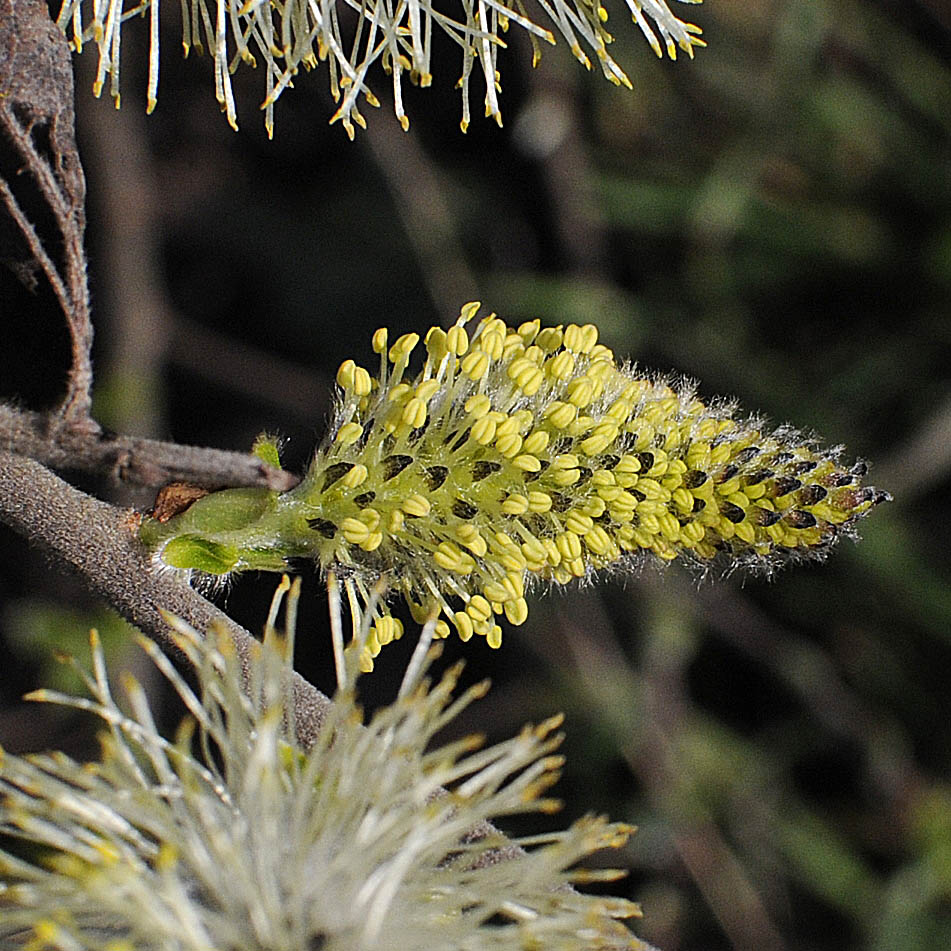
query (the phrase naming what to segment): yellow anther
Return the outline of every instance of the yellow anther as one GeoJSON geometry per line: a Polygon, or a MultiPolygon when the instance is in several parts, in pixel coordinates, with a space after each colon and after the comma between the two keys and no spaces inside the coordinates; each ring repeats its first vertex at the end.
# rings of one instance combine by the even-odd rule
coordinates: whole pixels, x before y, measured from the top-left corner
{"type": "Polygon", "coordinates": [[[475,621],[488,621],[492,616],[492,611],[491,606],[484,596],[480,595],[474,595],[469,601],[466,607],[466,613],[475,621]]]}
{"type": "Polygon", "coordinates": [[[595,389],[595,383],[589,376],[581,376],[569,383],[566,389],[566,393],[569,403],[578,408],[583,408],[589,405],[594,397],[595,389]]]}
{"type": "Polygon", "coordinates": [[[538,514],[544,514],[551,510],[552,502],[551,496],[547,493],[542,491],[535,490],[528,493],[528,497],[529,507],[532,512],[538,514]]]}
{"type": "Polygon", "coordinates": [[[748,544],[753,544],[755,539],[755,531],[749,520],[746,520],[734,526],[736,536],[740,538],[748,544]]]}
{"type": "Polygon", "coordinates": [[[505,344],[505,329],[503,323],[503,330],[500,332],[493,330],[483,333],[479,339],[479,346],[488,356],[489,360],[496,361],[501,359],[503,355],[505,344]]]}
{"type": "Polygon", "coordinates": [[[451,631],[448,625],[445,621],[440,619],[434,623],[433,633],[434,639],[445,639],[449,637],[451,631]]]}
{"type": "Polygon", "coordinates": [[[504,514],[511,516],[518,516],[524,514],[529,511],[529,502],[527,497],[520,494],[512,493],[503,501],[501,507],[504,514]]]}
{"type": "Polygon", "coordinates": [[[464,405],[465,411],[476,419],[480,419],[489,413],[492,407],[491,399],[486,394],[477,394],[468,398],[464,405]]]}
{"type": "Polygon", "coordinates": [[[475,349],[466,354],[462,359],[461,368],[463,374],[473,381],[477,381],[485,376],[489,368],[490,363],[488,355],[482,349],[475,349]]]}
{"type": "Polygon", "coordinates": [[[573,577],[578,578],[584,577],[586,573],[586,567],[583,559],[579,557],[567,563],[567,567],[573,577]]]}
{"type": "Polygon", "coordinates": [[[586,454],[590,456],[599,455],[611,446],[617,437],[619,430],[618,426],[612,421],[604,421],[596,426],[590,435],[580,443],[579,448],[586,454]]]}
{"type": "Polygon", "coordinates": [[[548,433],[543,430],[537,430],[525,438],[523,446],[524,451],[533,455],[537,456],[546,450],[550,441],[550,437],[548,433]]]}
{"type": "Polygon", "coordinates": [[[472,621],[469,615],[462,611],[458,611],[453,614],[453,620],[456,626],[460,639],[464,642],[470,640],[474,633],[472,621]]]}
{"type": "Polygon", "coordinates": [[[671,542],[677,541],[680,536],[681,527],[679,522],[676,517],[669,512],[665,512],[658,516],[660,531],[664,538],[671,542]]]}
{"type": "Polygon", "coordinates": [[[472,301],[463,305],[460,311],[459,322],[465,323],[472,319],[481,307],[481,301],[472,301]]]}
{"type": "Polygon", "coordinates": [[[387,615],[378,619],[374,626],[378,642],[383,646],[401,638],[403,633],[403,626],[401,621],[389,615],[387,615]]]}
{"type": "Polygon", "coordinates": [[[497,435],[502,436],[519,433],[519,419],[514,416],[508,416],[498,421],[497,435]]]}
{"type": "Polygon", "coordinates": [[[584,545],[595,555],[605,556],[609,554],[615,546],[614,543],[603,527],[596,526],[584,536],[584,545]]]}
{"type": "Polygon", "coordinates": [[[551,470],[560,470],[575,469],[580,465],[580,461],[577,455],[572,453],[566,453],[555,456],[551,463],[551,470]]]}
{"type": "Polygon", "coordinates": [[[467,352],[469,344],[469,339],[466,330],[462,327],[457,325],[451,328],[447,334],[447,350],[456,356],[462,356],[467,352]]]}
{"type": "Polygon", "coordinates": [[[557,536],[555,541],[562,560],[570,561],[581,557],[582,550],[580,537],[572,532],[567,531],[561,533],[557,536]]]}
{"type": "Polygon", "coordinates": [[[566,350],[563,350],[551,358],[545,365],[545,372],[553,379],[563,381],[570,379],[575,370],[575,359],[572,353],[566,350]]]}
{"type": "Polygon", "coordinates": [[[356,363],[352,359],[348,359],[341,364],[336,375],[336,381],[344,390],[351,390],[353,387],[354,375],[356,368],[356,363]]]}
{"type": "Polygon", "coordinates": [[[482,588],[483,595],[491,602],[499,604],[503,604],[512,598],[511,592],[507,589],[503,583],[496,581],[491,581],[484,584],[482,588]]]}
{"type": "Polygon", "coordinates": [[[399,509],[395,509],[390,512],[387,529],[390,534],[397,534],[403,530],[405,519],[404,514],[399,509]]]}
{"type": "Polygon", "coordinates": [[[366,466],[360,463],[356,463],[340,480],[341,485],[351,489],[359,487],[368,477],[368,470],[366,466]]]}
{"type": "Polygon", "coordinates": [[[456,528],[455,532],[455,536],[460,543],[467,548],[477,557],[482,558],[487,553],[488,547],[484,538],[475,527],[467,523],[463,523],[456,528]]]}
{"type": "Polygon", "coordinates": [[[577,418],[578,410],[576,406],[560,401],[555,401],[547,407],[543,414],[543,418],[547,420],[556,428],[564,430],[577,418]]]}
{"type": "Polygon", "coordinates": [[[577,353],[584,354],[589,353],[597,343],[598,333],[597,329],[592,323],[581,326],[572,324],[565,328],[564,343],[567,349],[577,353]]]}
{"type": "Polygon", "coordinates": [[[404,500],[400,506],[402,510],[406,515],[414,517],[424,517],[430,513],[431,509],[430,502],[423,496],[417,493],[404,500]]]}
{"type": "Polygon", "coordinates": [[[425,345],[431,359],[438,364],[448,352],[447,335],[445,331],[438,327],[431,327],[424,339],[425,345]]]}
{"type": "Polygon", "coordinates": [[[503,456],[510,459],[515,457],[520,451],[522,447],[523,441],[522,437],[514,433],[497,438],[495,444],[497,451],[503,456]]]}
{"type": "Polygon", "coordinates": [[[395,404],[401,404],[405,402],[409,399],[412,392],[412,387],[407,383],[399,383],[390,388],[387,397],[388,401],[395,404]]]}
{"type": "Polygon", "coordinates": [[[538,334],[535,340],[536,345],[537,345],[547,352],[551,353],[558,349],[562,344],[563,334],[560,328],[544,328],[538,334]]]}
{"type": "Polygon", "coordinates": [[[493,625],[487,636],[487,643],[490,648],[494,649],[498,649],[501,647],[502,639],[502,631],[501,627],[497,625],[493,625]]]}
{"type": "Polygon", "coordinates": [[[541,541],[533,537],[527,541],[523,542],[521,546],[521,550],[526,560],[529,570],[537,571],[538,569],[532,566],[536,565],[541,566],[545,564],[547,560],[547,549],[541,541]]]}
{"type": "Polygon", "coordinates": [[[369,537],[371,533],[367,525],[359,519],[353,517],[349,517],[342,520],[340,528],[345,539],[352,544],[359,545],[369,537]]]}
{"type": "Polygon", "coordinates": [[[681,487],[674,490],[671,494],[671,499],[673,503],[682,513],[687,514],[692,510],[694,499],[690,492],[686,489],[681,487]]]}
{"type": "Polygon", "coordinates": [[[464,552],[451,542],[442,542],[433,553],[433,559],[438,566],[458,574],[468,574],[475,570],[476,565],[471,556],[464,552]]]}
{"type": "Polygon", "coordinates": [[[418,333],[409,333],[401,336],[396,340],[390,349],[388,355],[391,362],[395,364],[403,360],[407,360],[420,339],[418,333]]]}
{"type": "Polygon", "coordinates": [[[401,422],[405,425],[413,429],[421,428],[425,424],[427,417],[427,410],[425,402],[417,397],[409,399],[403,409],[401,416],[401,422]]]}
{"type": "Polygon", "coordinates": [[[585,500],[581,507],[582,513],[590,518],[597,519],[603,514],[606,508],[606,504],[604,500],[598,496],[593,496],[585,500]]]}
{"type": "MultiPolygon", "coordinates": [[[[525,591],[523,570],[509,570],[503,583],[509,592],[516,598],[524,596],[525,591]]],[[[520,556],[522,551],[519,551],[520,556]]]]}
{"type": "Polygon", "coordinates": [[[552,472],[550,476],[550,481],[558,487],[565,488],[575,484],[580,480],[581,474],[579,469],[567,469],[552,472]]]}
{"type": "Polygon", "coordinates": [[[528,616],[528,606],[525,598],[517,598],[516,600],[505,603],[504,608],[505,616],[510,623],[516,626],[523,624],[528,616]]]}
{"type": "Polygon", "coordinates": [[[565,521],[565,526],[566,530],[579,536],[583,536],[592,530],[594,522],[591,518],[577,511],[572,511],[567,514],[565,521]]]}
{"type": "Polygon", "coordinates": [[[516,467],[526,472],[534,473],[541,471],[541,464],[537,457],[531,454],[523,453],[514,458],[513,463],[516,467]]]}
{"type": "Polygon", "coordinates": [[[525,322],[519,326],[517,332],[527,346],[534,340],[540,329],[540,320],[536,319],[532,321],[525,322]]]}
{"type": "Polygon", "coordinates": [[[358,441],[362,435],[363,429],[361,425],[355,422],[350,422],[343,425],[338,432],[335,441],[338,444],[344,446],[350,445],[358,441]]]}
{"type": "Polygon", "coordinates": [[[384,327],[375,331],[372,338],[372,348],[374,352],[379,353],[385,352],[387,348],[388,338],[388,330],[384,327]]]}
{"type": "Polygon", "coordinates": [[[482,445],[488,445],[495,439],[497,431],[497,423],[489,416],[485,416],[477,420],[472,427],[470,433],[470,438],[482,445]]]}
{"type": "Polygon", "coordinates": [[[666,501],[670,499],[670,492],[655,480],[646,478],[639,478],[637,485],[637,490],[643,494],[647,499],[666,501]]]}
{"type": "Polygon", "coordinates": [[[431,379],[422,382],[416,388],[415,396],[427,404],[439,389],[441,384],[438,380],[431,379]]]}

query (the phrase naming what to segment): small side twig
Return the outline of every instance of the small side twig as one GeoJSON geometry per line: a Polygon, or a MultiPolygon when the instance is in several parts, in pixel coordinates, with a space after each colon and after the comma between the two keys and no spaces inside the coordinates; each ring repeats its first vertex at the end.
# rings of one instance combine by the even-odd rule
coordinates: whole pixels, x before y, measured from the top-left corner
{"type": "Polygon", "coordinates": [[[183,481],[209,488],[258,486],[286,492],[300,481],[293,473],[271,467],[253,454],[191,446],[137,437],[119,436],[99,430],[63,428],[55,424],[58,420],[36,412],[22,411],[0,403],[0,450],[30,458],[52,468],[109,474],[118,481],[144,486],[160,487],[170,482],[183,481]]]}

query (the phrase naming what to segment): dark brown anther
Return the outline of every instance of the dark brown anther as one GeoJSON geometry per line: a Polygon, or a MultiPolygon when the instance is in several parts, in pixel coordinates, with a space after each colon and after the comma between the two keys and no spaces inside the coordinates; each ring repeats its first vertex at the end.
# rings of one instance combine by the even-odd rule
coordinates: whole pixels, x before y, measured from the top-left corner
{"type": "Polygon", "coordinates": [[[589,468],[583,466],[579,468],[579,478],[575,484],[576,485],[582,485],[588,481],[593,475],[593,471],[589,468]]]}
{"type": "Polygon", "coordinates": [[[744,477],[744,484],[747,486],[753,486],[759,484],[767,479],[775,477],[775,471],[767,468],[762,468],[755,471],[744,477]]]}
{"type": "Polygon", "coordinates": [[[414,462],[413,457],[405,454],[395,454],[387,457],[382,461],[383,471],[383,481],[386,482],[396,477],[406,468],[414,462]]]}
{"type": "Polygon", "coordinates": [[[353,501],[359,508],[363,509],[372,504],[376,497],[376,492],[371,490],[355,497],[353,501]]]}
{"type": "Polygon", "coordinates": [[[308,526],[318,532],[324,537],[328,539],[332,539],[336,532],[336,526],[332,521],[321,518],[308,518],[307,521],[308,526]]]}
{"type": "Polygon", "coordinates": [[[684,486],[688,489],[693,489],[702,486],[709,478],[708,473],[702,470],[688,470],[684,475],[683,482],[684,486]]]}
{"type": "Polygon", "coordinates": [[[718,484],[723,483],[734,477],[739,471],[738,466],[732,464],[725,466],[716,476],[714,481],[718,484]]]}
{"type": "Polygon", "coordinates": [[[731,522],[737,524],[743,521],[746,516],[746,512],[739,506],[733,503],[727,502],[723,502],[720,506],[721,514],[731,522]]]}
{"type": "Polygon", "coordinates": [[[455,516],[466,521],[471,520],[478,513],[478,509],[475,505],[458,498],[453,501],[452,507],[452,511],[455,516]]]}
{"type": "Polygon", "coordinates": [[[426,468],[424,472],[424,477],[428,487],[432,491],[439,489],[445,482],[449,474],[449,469],[444,466],[437,465],[426,468]]]}
{"type": "Polygon", "coordinates": [[[695,498],[693,503],[692,512],[697,513],[701,512],[706,507],[707,503],[704,499],[700,498],[695,498]]]}
{"type": "Polygon", "coordinates": [[[641,466],[640,471],[645,473],[653,467],[655,458],[653,453],[645,451],[634,454],[641,466]]]}
{"type": "Polygon", "coordinates": [[[822,481],[826,486],[834,488],[841,488],[849,486],[854,483],[854,479],[852,475],[848,473],[839,471],[834,471],[825,477],[822,481]]]}
{"type": "Polygon", "coordinates": [[[788,467],[788,471],[791,475],[800,476],[805,474],[817,468],[818,462],[814,460],[804,460],[788,467]]]}
{"type": "Polygon", "coordinates": [[[756,446],[750,446],[738,452],[734,458],[734,461],[741,466],[746,464],[754,459],[762,450],[756,446]]]}
{"type": "Polygon", "coordinates": [[[797,498],[799,505],[808,506],[814,505],[823,500],[828,494],[828,490],[820,485],[816,484],[808,484],[802,488],[798,494],[797,498]]]}
{"type": "Polygon", "coordinates": [[[473,482],[478,482],[500,471],[502,467],[500,463],[487,460],[477,460],[472,467],[472,476],[473,482]]]}
{"type": "Polygon", "coordinates": [[[353,467],[355,463],[341,462],[330,466],[325,470],[323,483],[320,491],[324,492],[349,472],[353,467]]]}
{"type": "Polygon", "coordinates": [[[783,476],[776,479],[771,493],[772,497],[781,497],[786,495],[802,486],[802,482],[798,479],[787,476],[783,476]]]}
{"type": "Polygon", "coordinates": [[[787,512],[784,516],[784,521],[793,528],[798,529],[807,529],[817,526],[817,520],[815,516],[808,512],[799,510],[793,510],[787,512]]]}
{"type": "Polygon", "coordinates": [[[777,523],[783,517],[781,512],[759,508],[756,513],[755,520],[760,527],[768,527],[777,523]]]}

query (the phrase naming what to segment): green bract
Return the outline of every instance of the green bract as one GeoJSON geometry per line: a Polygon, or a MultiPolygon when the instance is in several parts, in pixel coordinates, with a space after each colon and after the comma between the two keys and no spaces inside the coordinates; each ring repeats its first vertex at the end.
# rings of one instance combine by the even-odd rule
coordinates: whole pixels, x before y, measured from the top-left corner
{"type": "Polygon", "coordinates": [[[886,494],[861,484],[865,464],[843,467],[837,449],[823,449],[787,426],[770,432],[727,402],[703,403],[692,390],[618,366],[593,325],[542,328],[537,320],[512,329],[492,314],[467,331],[479,305],[469,303],[449,332],[434,326],[425,337],[425,364],[415,375],[407,372],[419,335],[405,334],[390,345],[385,329],[373,335],[381,366],[377,377],[348,359],[337,374],[341,392],[333,427],[299,486],[283,495],[257,488],[212,492],[164,524],[145,520],[141,536],[165,565],[217,575],[245,569],[283,570],[291,560],[309,557],[344,581],[352,606],[369,609],[377,620],[367,647],[369,659],[402,628],[372,594],[377,587],[401,592],[419,621],[441,612],[436,636],[447,636],[452,624],[465,641],[477,632],[497,647],[502,635],[497,616],[519,625],[527,618],[526,585],[534,579],[562,584],[602,569],[630,567],[647,559],[766,571],[789,559],[821,556],[886,494]]]}

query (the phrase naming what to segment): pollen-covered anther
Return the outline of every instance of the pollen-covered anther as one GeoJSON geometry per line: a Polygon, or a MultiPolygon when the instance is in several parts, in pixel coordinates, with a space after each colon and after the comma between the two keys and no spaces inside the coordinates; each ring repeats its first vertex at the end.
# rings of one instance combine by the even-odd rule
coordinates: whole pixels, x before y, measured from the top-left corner
{"type": "Polygon", "coordinates": [[[401,509],[405,515],[416,518],[421,518],[429,515],[431,508],[430,502],[421,494],[415,493],[401,502],[401,509]]]}

